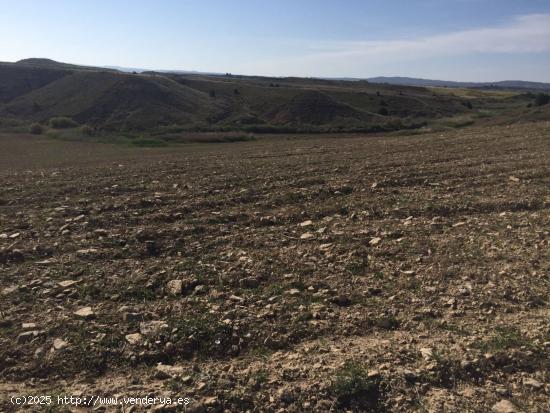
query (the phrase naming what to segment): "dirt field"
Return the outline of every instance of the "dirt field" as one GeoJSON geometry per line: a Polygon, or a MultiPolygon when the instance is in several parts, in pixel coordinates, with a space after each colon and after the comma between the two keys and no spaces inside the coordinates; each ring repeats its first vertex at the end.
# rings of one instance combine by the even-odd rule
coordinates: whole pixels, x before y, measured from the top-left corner
{"type": "MultiPolygon", "coordinates": [[[[429,135],[390,137],[288,139],[147,149],[113,145],[63,142],[27,136],[0,136],[0,411],[89,411],[92,407],[59,406],[56,396],[185,397],[192,399],[185,411],[265,411],[269,412],[336,411],[427,412],[549,412],[550,330],[550,122],[502,127],[467,129],[429,135]],[[14,406],[10,396],[53,396],[53,404],[14,406]]],[[[124,411],[184,411],[183,406],[128,407],[124,411]]],[[[123,411],[121,407],[96,404],[95,411],[123,411]]]]}

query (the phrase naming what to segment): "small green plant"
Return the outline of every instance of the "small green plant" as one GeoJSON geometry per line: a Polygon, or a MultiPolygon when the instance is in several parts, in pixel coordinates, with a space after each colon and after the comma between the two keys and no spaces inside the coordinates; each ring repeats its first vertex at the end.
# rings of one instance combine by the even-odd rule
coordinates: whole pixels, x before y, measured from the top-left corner
{"type": "Polygon", "coordinates": [[[73,128],[77,126],[78,124],[73,120],[67,117],[54,117],[49,120],[49,126],[55,129],[62,129],[73,128]]]}
{"type": "Polygon", "coordinates": [[[182,356],[194,354],[205,357],[219,357],[228,354],[231,350],[233,342],[232,331],[231,327],[217,320],[209,315],[198,314],[196,315],[188,315],[183,318],[175,318],[170,320],[170,324],[176,329],[176,335],[182,339],[182,356]]]}
{"type": "Polygon", "coordinates": [[[489,340],[481,345],[482,349],[487,352],[496,352],[512,348],[517,348],[529,344],[525,337],[523,337],[521,333],[516,327],[501,326],[496,327],[494,336],[489,340]]]}
{"type": "Polygon", "coordinates": [[[269,379],[269,375],[268,371],[264,369],[261,369],[251,374],[251,381],[253,386],[257,388],[262,387],[260,386],[266,383],[267,383],[269,379]]]}
{"type": "Polygon", "coordinates": [[[345,408],[366,409],[373,408],[379,401],[381,394],[379,378],[369,377],[366,369],[362,366],[352,361],[347,361],[336,373],[336,377],[332,383],[331,390],[337,401],[340,406],[345,408]]]}
{"type": "Polygon", "coordinates": [[[41,125],[37,123],[34,123],[30,125],[29,130],[30,133],[35,135],[39,135],[43,133],[44,129],[43,129],[42,125],[41,125]]]}

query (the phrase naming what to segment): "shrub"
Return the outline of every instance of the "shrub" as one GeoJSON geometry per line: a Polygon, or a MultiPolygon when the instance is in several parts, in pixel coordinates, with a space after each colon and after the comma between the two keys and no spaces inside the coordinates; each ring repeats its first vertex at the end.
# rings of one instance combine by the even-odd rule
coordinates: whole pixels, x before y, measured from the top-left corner
{"type": "Polygon", "coordinates": [[[142,147],[162,147],[167,146],[167,144],[164,140],[153,138],[149,138],[141,136],[137,138],[132,140],[131,143],[132,145],[142,147]]]}
{"type": "Polygon", "coordinates": [[[94,136],[96,133],[95,129],[88,125],[84,125],[81,129],[81,133],[86,136],[94,136]]]}
{"type": "Polygon", "coordinates": [[[543,93],[538,93],[535,99],[535,105],[538,106],[542,106],[547,104],[550,103],[550,95],[543,93]]]}
{"type": "Polygon", "coordinates": [[[29,130],[30,133],[35,135],[39,135],[43,133],[43,126],[37,123],[34,123],[30,125],[29,130]]]}
{"type": "Polygon", "coordinates": [[[54,117],[49,120],[49,124],[52,128],[59,129],[72,128],[77,126],[77,123],[73,120],[67,117],[54,117]]]}
{"type": "Polygon", "coordinates": [[[378,114],[384,116],[388,116],[389,114],[388,110],[386,109],[388,108],[382,107],[381,107],[378,112],[378,114]]]}
{"type": "Polygon", "coordinates": [[[365,409],[373,408],[378,402],[381,394],[379,378],[369,377],[366,370],[361,366],[351,361],[347,361],[342,368],[337,371],[335,379],[332,384],[332,392],[335,396],[339,405],[346,408],[365,409]]]}

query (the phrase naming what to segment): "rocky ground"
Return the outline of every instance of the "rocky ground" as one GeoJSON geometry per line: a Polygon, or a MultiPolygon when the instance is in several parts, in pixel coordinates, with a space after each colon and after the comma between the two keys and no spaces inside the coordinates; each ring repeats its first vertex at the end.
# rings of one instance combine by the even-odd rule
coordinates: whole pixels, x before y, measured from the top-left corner
{"type": "MultiPolygon", "coordinates": [[[[287,139],[155,149],[133,149],[100,144],[71,143],[16,136],[0,136],[0,411],[89,411],[87,407],[12,405],[9,398],[15,395],[179,396],[191,398],[186,412],[259,411],[274,412],[331,411],[434,412],[550,412],[549,392],[550,314],[549,310],[550,262],[550,123],[515,126],[459,130],[429,135],[328,139],[287,139]]],[[[125,411],[184,411],[182,407],[156,405],[151,408],[125,406],[125,411]]],[[[123,411],[112,406],[95,406],[93,411],[123,411]]]]}

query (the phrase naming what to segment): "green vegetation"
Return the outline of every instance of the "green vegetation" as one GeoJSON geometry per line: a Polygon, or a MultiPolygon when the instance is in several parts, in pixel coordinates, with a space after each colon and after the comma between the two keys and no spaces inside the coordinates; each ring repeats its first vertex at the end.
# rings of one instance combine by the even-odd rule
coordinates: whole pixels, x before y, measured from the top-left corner
{"type": "Polygon", "coordinates": [[[550,103],[550,95],[544,93],[540,93],[536,95],[535,100],[535,105],[538,106],[543,106],[549,103],[550,103]]]}
{"type": "MultiPolygon", "coordinates": [[[[32,59],[11,65],[0,64],[0,117],[9,117],[26,122],[49,123],[50,127],[57,130],[77,128],[80,123],[84,125],[78,135],[109,140],[131,133],[134,139],[125,142],[133,146],[159,147],[169,143],[196,141],[196,137],[191,138],[176,136],[184,132],[230,132],[248,134],[348,133],[378,133],[434,127],[443,119],[448,119],[452,127],[491,120],[507,110],[505,120],[509,122],[526,116],[519,109],[534,101],[535,95],[513,93],[508,91],[431,88],[297,78],[275,79],[270,78],[167,74],[128,74],[105,70],[67,65],[40,59],[32,59]],[[462,119],[469,115],[468,123],[453,122],[453,118],[462,119]]],[[[212,142],[230,142],[250,140],[250,137],[225,137],[207,138],[212,142]]],[[[536,100],[542,105],[546,95],[542,94],[536,100]]]]}
{"type": "Polygon", "coordinates": [[[231,352],[231,347],[233,339],[232,334],[232,328],[207,314],[194,314],[178,318],[174,318],[168,323],[172,326],[180,340],[178,347],[184,357],[189,357],[195,354],[206,357],[219,357],[224,356],[231,352]]]}
{"type": "Polygon", "coordinates": [[[39,135],[43,133],[44,129],[41,124],[36,123],[34,123],[30,125],[29,130],[30,133],[35,135],[39,135]]]}
{"type": "Polygon", "coordinates": [[[389,113],[386,107],[381,107],[378,112],[379,115],[384,116],[388,116],[389,114],[389,113]]]}
{"type": "Polygon", "coordinates": [[[347,408],[366,409],[371,409],[377,405],[381,395],[380,383],[378,378],[371,378],[364,367],[352,361],[347,361],[342,368],[336,371],[336,375],[331,387],[331,390],[340,406],[347,408]]]}
{"type": "Polygon", "coordinates": [[[521,333],[517,328],[506,326],[497,326],[494,335],[489,340],[479,343],[478,346],[483,352],[496,352],[512,348],[517,348],[523,346],[529,346],[529,342],[521,333]]]}
{"type": "Polygon", "coordinates": [[[81,127],[81,131],[82,135],[87,136],[95,136],[96,134],[96,132],[94,128],[88,125],[84,125],[81,127]]]}
{"type": "Polygon", "coordinates": [[[148,138],[141,136],[140,137],[130,140],[130,144],[134,146],[143,147],[161,147],[168,146],[166,142],[160,139],[150,138],[148,138]]]}
{"type": "Polygon", "coordinates": [[[73,128],[77,126],[77,123],[73,120],[67,117],[54,117],[49,120],[49,126],[55,129],[64,129],[73,128]]]}

